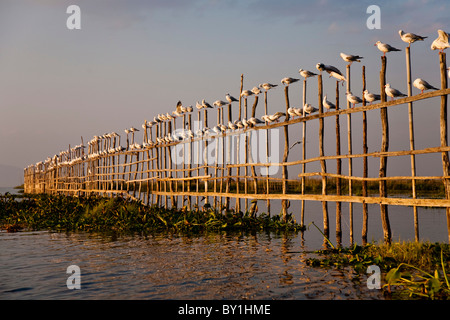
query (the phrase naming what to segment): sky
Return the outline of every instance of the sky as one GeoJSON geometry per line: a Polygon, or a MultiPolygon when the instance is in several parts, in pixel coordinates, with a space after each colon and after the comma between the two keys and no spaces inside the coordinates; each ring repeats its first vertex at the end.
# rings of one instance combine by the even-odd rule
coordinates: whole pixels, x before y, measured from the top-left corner
{"type": "MultiPolygon", "coordinates": [[[[364,56],[362,62],[352,64],[352,93],[361,93],[361,67],[365,66],[369,91],[379,92],[380,51],[373,45],[378,39],[403,50],[388,54],[387,81],[394,87],[407,93],[404,46],[398,34],[399,29],[429,37],[425,41],[412,44],[412,78],[421,77],[437,87],[440,83],[438,53],[430,49],[431,42],[436,38],[438,29],[450,31],[448,15],[450,5],[449,1],[386,1],[218,0],[69,0],[0,0],[0,160],[0,187],[18,184],[4,174],[17,169],[20,176],[25,167],[81,143],[81,136],[86,143],[94,136],[115,131],[125,136],[123,130],[132,126],[139,128],[144,121],[153,119],[156,114],[174,111],[178,99],[185,105],[192,105],[203,99],[210,102],[225,98],[225,93],[239,96],[240,76],[244,74],[244,89],[250,89],[263,81],[281,85],[269,95],[269,111],[285,110],[284,95],[280,80],[287,76],[299,78],[298,68],[316,71],[315,66],[317,62],[334,65],[344,72],[346,63],[338,56],[340,52],[364,56]],[[81,12],[81,30],[69,30],[66,23],[70,15],[66,11],[69,5],[79,5],[81,12]],[[369,29],[367,8],[371,5],[379,5],[381,16],[380,29],[369,29]]],[[[439,146],[439,99],[415,103],[416,148],[439,146]]],[[[391,133],[390,150],[409,150],[407,108],[403,107],[390,111],[391,133]]],[[[369,152],[379,150],[379,110],[369,115],[369,152]]],[[[431,160],[425,156],[418,160],[418,174],[441,174],[440,155],[431,160]]],[[[408,175],[409,158],[400,157],[388,164],[388,171],[408,175]]],[[[360,115],[354,113],[354,153],[362,151],[360,115]]],[[[326,119],[326,125],[331,137],[324,154],[334,154],[334,120],[326,119]]],[[[302,89],[300,82],[290,88],[291,105],[300,106],[302,89]]],[[[324,93],[333,100],[335,95],[335,81],[324,75],[324,93]]],[[[308,102],[317,106],[317,82],[309,81],[308,102]]],[[[307,132],[318,139],[313,123],[307,132]]],[[[342,102],[346,91],[344,86],[340,91],[342,102]]],[[[289,159],[298,159],[295,149],[289,159]]],[[[346,127],[346,118],[342,117],[341,127],[346,127]]],[[[343,137],[343,150],[347,148],[343,137]]],[[[258,116],[263,109],[260,104],[258,116]]],[[[380,166],[375,162],[373,168],[380,166]]]]}

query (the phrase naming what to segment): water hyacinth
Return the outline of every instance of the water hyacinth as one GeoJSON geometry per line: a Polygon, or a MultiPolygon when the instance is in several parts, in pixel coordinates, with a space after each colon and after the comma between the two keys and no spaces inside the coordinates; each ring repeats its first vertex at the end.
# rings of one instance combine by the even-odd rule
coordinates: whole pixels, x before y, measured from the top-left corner
{"type": "Polygon", "coordinates": [[[249,213],[220,212],[212,208],[205,208],[189,210],[185,207],[168,209],[161,207],[149,206],[137,201],[133,201],[120,197],[107,198],[98,196],[76,197],[40,194],[33,196],[25,196],[19,202],[13,195],[6,195],[0,196],[0,226],[9,231],[16,231],[22,228],[37,230],[45,229],[71,231],[120,232],[142,233],[167,231],[176,233],[183,232],[224,231],[232,230],[243,231],[297,232],[305,229],[297,223],[290,214],[285,220],[280,215],[270,216],[263,214],[256,216],[249,213]]]}

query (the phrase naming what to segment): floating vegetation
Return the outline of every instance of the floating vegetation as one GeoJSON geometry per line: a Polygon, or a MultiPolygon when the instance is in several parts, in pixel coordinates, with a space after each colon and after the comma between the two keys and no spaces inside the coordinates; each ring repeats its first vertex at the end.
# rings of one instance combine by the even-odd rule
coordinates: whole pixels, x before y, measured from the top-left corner
{"type": "Polygon", "coordinates": [[[139,233],[161,232],[186,233],[192,233],[208,231],[260,231],[283,232],[297,232],[305,229],[297,223],[292,215],[284,216],[263,214],[256,216],[248,212],[227,212],[223,213],[211,208],[194,209],[189,211],[186,207],[166,209],[167,208],[146,205],[139,201],[135,201],[120,197],[107,198],[98,196],[76,197],[60,195],[49,195],[45,194],[33,195],[25,195],[19,198],[13,195],[0,195],[0,227],[11,232],[24,228],[34,230],[41,230],[45,229],[67,231],[81,231],[139,233]]]}
{"type": "Polygon", "coordinates": [[[449,281],[450,275],[450,245],[442,243],[414,242],[401,242],[389,244],[368,244],[364,246],[357,245],[347,248],[336,248],[316,251],[319,257],[308,258],[306,262],[311,266],[328,268],[333,267],[338,268],[351,267],[358,273],[358,277],[367,272],[367,268],[371,265],[376,265],[380,268],[384,282],[383,287],[384,292],[387,297],[397,299],[450,299],[450,285],[449,281]]]}

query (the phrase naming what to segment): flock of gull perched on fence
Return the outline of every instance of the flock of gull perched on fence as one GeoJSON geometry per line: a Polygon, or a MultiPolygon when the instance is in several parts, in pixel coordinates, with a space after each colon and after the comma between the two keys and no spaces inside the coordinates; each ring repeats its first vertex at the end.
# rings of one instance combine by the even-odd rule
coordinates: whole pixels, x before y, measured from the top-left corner
{"type": "MultiPolygon", "coordinates": [[[[133,127],[123,130],[127,135],[127,147],[121,146],[119,133],[114,132],[97,136],[88,142],[89,152],[84,152],[85,146],[81,144],[60,153],[28,167],[34,167],[38,172],[44,168],[50,169],[58,165],[69,165],[78,163],[84,160],[91,160],[107,154],[112,154],[129,150],[140,150],[168,143],[201,137],[254,127],[260,124],[269,124],[273,122],[278,122],[280,118],[287,115],[283,112],[263,115],[260,119],[254,117],[238,119],[234,121],[230,121],[226,124],[219,123],[211,128],[206,127],[195,132],[189,129],[167,134],[164,138],[156,137],[155,141],[147,140],[140,144],[135,141],[134,134],[140,130],[133,127]],[[129,143],[129,137],[130,133],[132,137],[129,143]],[[115,147],[117,139],[119,145],[115,147]]],[[[184,106],[179,100],[173,113],[160,114],[154,117],[152,121],[142,125],[144,130],[162,122],[171,120],[193,111],[193,106],[184,106]]],[[[212,106],[203,99],[201,103],[196,102],[196,110],[213,108],[213,106],[219,108],[240,101],[227,92],[226,101],[220,100],[215,101],[212,106]]],[[[289,107],[287,111],[291,117],[300,117],[317,112],[319,109],[306,102],[302,108],[289,107]]],[[[346,81],[345,77],[339,69],[331,65],[327,65],[317,62],[316,69],[321,72],[325,71],[339,81],[346,81]]],[[[431,44],[431,49],[442,51],[449,47],[448,34],[442,30],[438,30],[438,38],[431,44]]],[[[279,85],[268,83],[264,83],[250,90],[243,90],[239,96],[245,98],[262,93],[261,89],[267,91],[279,85]]],[[[417,41],[422,41],[427,37],[405,32],[399,29],[399,34],[402,40],[410,45],[417,41]]],[[[422,79],[418,78],[412,84],[422,92],[431,89],[439,90],[422,79]]],[[[388,82],[385,86],[385,92],[392,100],[396,97],[403,97],[407,95],[392,87],[388,82]]],[[[378,41],[374,44],[384,55],[389,52],[402,50],[378,41]]],[[[341,58],[350,64],[354,62],[361,62],[362,56],[340,53],[341,58]]],[[[347,91],[346,98],[353,107],[363,102],[361,98],[347,91]]],[[[363,93],[365,100],[370,103],[380,100],[380,95],[372,93],[366,89],[363,93]]],[[[299,73],[305,80],[318,74],[301,68],[299,73]]],[[[335,104],[328,100],[325,94],[322,104],[327,110],[336,109],[335,104]]],[[[286,86],[301,80],[297,78],[286,77],[280,81],[286,86]]],[[[448,70],[450,78],[450,68],[448,70]]]]}

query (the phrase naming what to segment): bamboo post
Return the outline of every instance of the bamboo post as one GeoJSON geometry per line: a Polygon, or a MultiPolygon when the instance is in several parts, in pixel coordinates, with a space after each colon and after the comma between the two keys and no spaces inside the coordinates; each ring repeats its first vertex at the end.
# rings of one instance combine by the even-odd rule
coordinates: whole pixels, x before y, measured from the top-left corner
{"type": "MultiPolygon", "coordinates": [[[[228,166],[231,162],[231,139],[229,135],[227,135],[226,138],[227,157],[226,162],[227,170],[227,174],[228,178],[226,179],[225,188],[225,193],[230,193],[231,178],[230,178],[232,174],[232,168],[228,166]]],[[[228,122],[232,122],[232,112],[231,108],[232,106],[231,101],[228,105],[228,122]]],[[[225,200],[225,207],[226,211],[228,211],[230,206],[230,197],[226,197],[225,200]]]]}
{"type": "MultiPolygon", "coordinates": [[[[363,213],[362,236],[362,241],[364,245],[367,243],[368,223],[368,204],[364,202],[362,206],[363,206],[363,213]]],[[[366,111],[363,111],[362,117],[363,125],[363,153],[366,154],[368,153],[367,138],[367,118],[366,111]]],[[[363,177],[366,178],[368,177],[368,161],[366,155],[363,159],[363,177]]],[[[363,197],[368,197],[367,186],[367,181],[363,179],[362,184],[362,193],[363,197]]],[[[363,86],[362,91],[365,92],[366,88],[365,65],[362,68],[362,76],[363,86]]],[[[362,93],[363,105],[364,106],[366,105],[366,101],[362,93]]]]}
{"type": "MultiPolygon", "coordinates": [[[[253,178],[254,193],[256,194],[258,190],[257,189],[257,182],[255,166],[252,166],[250,167],[253,178]]],[[[256,115],[256,106],[257,108],[259,97],[258,99],[258,94],[255,94],[254,105],[253,103],[251,117],[255,117],[256,115]]],[[[253,159],[251,149],[251,143],[252,139],[250,138],[249,140],[250,142],[246,145],[248,145],[249,161],[253,163],[254,162],[253,159]]],[[[250,137],[254,134],[254,131],[250,131],[250,137]]]]}
{"type": "MultiPolygon", "coordinates": [[[[283,162],[287,162],[289,153],[289,130],[288,125],[283,125],[284,132],[284,136],[285,144],[283,158],[283,162]]],[[[288,170],[286,165],[283,165],[282,170],[282,179],[283,177],[282,186],[282,193],[285,194],[287,193],[287,188],[288,170]]],[[[289,98],[289,92],[288,94],[289,85],[286,85],[284,89],[286,104],[285,121],[288,121],[290,117],[288,111],[290,107],[289,98]]],[[[282,209],[283,219],[286,219],[287,217],[288,200],[282,199],[282,209]]]]}
{"type": "MultiPolygon", "coordinates": [[[[220,141],[222,145],[221,148],[222,152],[221,169],[220,191],[220,193],[223,193],[224,176],[225,168],[225,139],[224,134],[225,133],[221,134],[220,141]]],[[[224,109],[222,106],[221,111],[221,124],[224,124],[224,109]]],[[[222,212],[223,199],[221,196],[220,201],[220,209],[222,212]]]]}
{"type": "MultiPolygon", "coordinates": [[[[242,118],[242,96],[241,94],[243,90],[243,74],[241,74],[240,84],[239,99],[239,115],[238,119],[241,120],[242,118]]],[[[238,166],[236,169],[236,193],[239,194],[240,192],[240,178],[239,180],[240,173],[240,169],[238,166]]],[[[240,138],[241,134],[238,134],[237,139],[237,162],[240,163],[240,138]]],[[[236,202],[236,212],[239,212],[241,207],[241,199],[237,197],[236,202]]]]}
{"type": "MultiPolygon", "coordinates": [[[[155,147],[156,157],[157,157],[156,164],[157,173],[155,174],[158,175],[161,179],[162,175],[162,164],[162,154],[161,150],[162,150],[160,145],[159,143],[156,149],[155,147]]],[[[162,124],[159,122],[156,127],[155,131],[156,139],[154,140],[158,141],[160,139],[161,135],[161,133],[160,135],[162,124]]],[[[162,191],[161,181],[157,180],[156,183],[156,191],[158,192],[162,191]]],[[[156,196],[156,200],[157,206],[160,206],[160,202],[161,198],[159,194],[156,196]]]]}
{"type": "MultiPolygon", "coordinates": [[[[216,144],[215,151],[215,178],[217,179],[214,179],[214,194],[218,193],[217,192],[217,180],[218,176],[219,154],[219,134],[218,134],[215,139],[216,144]]],[[[221,124],[220,123],[221,113],[221,107],[218,106],[217,109],[217,125],[221,124]]],[[[214,196],[214,207],[217,208],[217,198],[218,197],[214,196]]]]}
{"type": "MultiPolygon", "coordinates": [[[[148,179],[151,179],[151,188],[148,192],[148,197],[147,201],[149,204],[149,197],[150,193],[152,194],[151,201],[152,205],[154,201],[153,193],[154,191],[154,179],[153,179],[155,175],[154,168],[154,161],[152,160],[148,162],[147,170],[148,169],[149,170],[148,177],[148,179]],[[151,173],[150,171],[151,169],[151,173]]],[[[146,155],[152,159],[154,158],[154,147],[151,147],[148,155],[146,155]]],[[[154,123],[149,129],[149,138],[150,142],[153,142],[152,130],[154,123]]]]}
{"type": "MultiPolygon", "coordinates": [[[[244,138],[244,159],[245,163],[248,163],[248,132],[246,128],[245,127],[244,138]]],[[[245,166],[244,171],[245,171],[244,186],[244,193],[248,195],[248,166],[245,166]]],[[[247,97],[244,97],[244,118],[246,119],[248,118],[247,101],[247,97]]],[[[245,211],[249,210],[248,209],[248,200],[246,197],[245,202],[245,211]]]]}
{"type": "MultiPolygon", "coordinates": [[[[352,153],[352,128],[351,115],[350,112],[347,116],[347,123],[348,145],[348,154],[351,155],[352,153]]],[[[349,202],[349,221],[350,243],[352,244],[354,243],[353,230],[353,204],[349,202]]],[[[347,87],[347,92],[351,92],[351,81],[350,64],[346,65],[347,87]]],[[[348,175],[352,177],[352,158],[348,158],[348,175]]],[[[352,181],[350,178],[348,181],[348,192],[349,196],[352,196],[352,181]]],[[[347,99],[347,110],[351,107],[349,102],[347,99]]]]}
{"type": "MultiPolygon", "coordinates": [[[[324,156],[324,118],[320,116],[319,121],[319,156],[322,157],[324,156]]],[[[327,201],[322,201],[323,219],[323,228],[324,228],[323,232],[326,237],[330,236],[329,235],[329,222],[327,201]]],[[[323,115],[323,89],[322,76],[321,73],[318,77],[318,103],[319,115],[323,115]]],[[[322,195],[327,195],[327,179],[325,175],[322,178],[322,195]]],[[[320,160],[321,169],[322,173],[326,173],[326,164],[325,160],[320,160]]],[[[324,244],[327,244],[326,240],[324,240],[324,244]]]]}
{"type": "MultiPolygon", "coordinates": [[[[266,147],[266,162],[268,165],[269,161],[269,129],[265,129],[266,147]]],[[[267,172],[266,187],[266,195],[270,194],[269,174],[269,167],[266,167],[267,172]]],[[[264,90],[264,99],[265,111],[265,115],[268,115],[268,111],[267,90],[264,90]]],[[[270,215],[270,200],[268,199],[266,203],[267,205],[267,210],[269,217],[270,215]]]]}
{"type": "MultiPolygon", "coordinates": [[[[341,202],[336,202],[336,241],[339,246],[342,242],[342,207],[341,202]]],[[[338,113],[336,116],[336,154],[337,156],[341,155],[340,136],[340,121],[338,113]]],[[[336,110],[339,110],[339,83],[340,82],[336,81],[336,110]]],[[[336,193],[339,197],[341,194],[341,179],[336,177],[336,193]]],[[[340,158],[336,158],[336,166],[337,174],[340,175],[342,170],[341,165],[342,167],[342,162],[340,158]]]]}
{"type": "MultiPolygon", "coordinates": [[[[388,115],[386,107],[382,107],[380,110],[381,123],[382,127],[382,142],[380,152],[387,152],[389,148],[389,134],[388,115]]],[[[384,237],[384,241],[389,244],[391,243],[391,231],[388,214],[388,208],[386,204],[381,204],[380,209],[382,225],[384,237]]],[[[385,56],[381,56],[381,61],[382,65],[380,73],[380,88],[381,102],[385,102],[386,100],[385,86],[386,82],[386,72],[387,60],[385,56]]],[[[386,177],[387,167],[387,156],[380,156],[380,164],[379,177],[381,178],[386,177]]],[[[380,197],[387,197],[386,180],[379,180],[379,189],[380,197]]]]}
{"type": "MultiPolygon", "coordinates": [[[[410,143],[410,150],[415,150],[414,135],[413,110],[413,103],[409,101],[408,106],[409,127],[410,143]]],[[[408,46],[405,51],[406,53],[406,62],[407,78],[407,82],[408,96],[412,96],[411,66],[410,47],[408,46]]],[[[413,207],[415,238],[416,241],[419,241],[419,226],[418,217],[417,206],[413,206],[413,207]]],[[[411,156],[411,176],[414,177],[416,176],[415,160],[415,156],[413,153],[411,156]]],[[[412,195],[413,199],[416,199],[416,184],[414,179],[411,180],[412,190],[412,195]]]]}
{"type": "MultiPolygon", "coordinates": [[[[208,139],[204,139],[204,149],[205,147],[204,154],[204,173],[206,177],[208,174],[208,153],[207,155],[208,149],[208,139]]],[[[205,108],[204,113],[204,127],[206,128],[208,127],[208,123],[207,108],[205,108]]],[[[206,194],[208,191],[208,180],[205,180],[204,183],[204,190],[206,194]]],[[[208,196],[205,196],[205,201],[204,203],[205,205],[209,203],[209,201],[208,196]]]]}
{"type": "MultiPolygon", "coordinates": [[[[447,121],[447,95],[441,95],[440,120],[440,133],[441,147],[445,147],[448,146],[447,131],[448,126],[447,121]]],[[[448,85],[447,80],[447,72],[446,55],[443,51],[439,53],[440,65],[441,89],[446,89],[448,85]]],[[[442,152],[442,158],[443,172],[444,176],[448,176],[450,171],[450,163],[449,159],[448,152],[442,152]]],[[[446,199],[450,199],[450,182],[448,178],[444,179],[445,193],[446,199]]],[[[447,226],[449,241],[450,243],[450,207],[446,207],[447,226]]]]}
{"type": "MultiPolygon", "coordinates": [[[[200,175],[200,166],[202,162],[200,157],[201,141],[200,139],[197,139],[196,143],[197,151],[197,156],[196,160],[197,166],[197,177],[201,176],[200,175]]],[[[199,109],[198,114],[198,129],[196,130],[201,130],[201,112],[199,109]]],[[[199,183],[200,183],[199,179],[196,179],[196,192],[199,193],[199,183]]],[[[199,207],[199,198],[197,195],[196,200],[196,205],[198,209],[199,207]]]]}
{"type": "MultiPolygon", "coordinates": [[[[302,160],[306,160],[306,121],[303,122],[302,131],[302,160]]],[[[305,117],[305,112],[304,107],[306,103],[306,98],[307,82],[306,77],[303,82],[303,104],[302,102],[303,117],[305,117]]],[[[304,224],[305,201],[306,200],[301,200],[301,225],[305,225],[304,224]]],[[[305,184],[306,180],[304,176],[302,176],[301,181],[302,185],[301,190],[302,195],[306,194],[305,193],[305,184]]],[[[302,163],[302,174],[305,174],[306,167],[306,163],[302,163]]]]}

